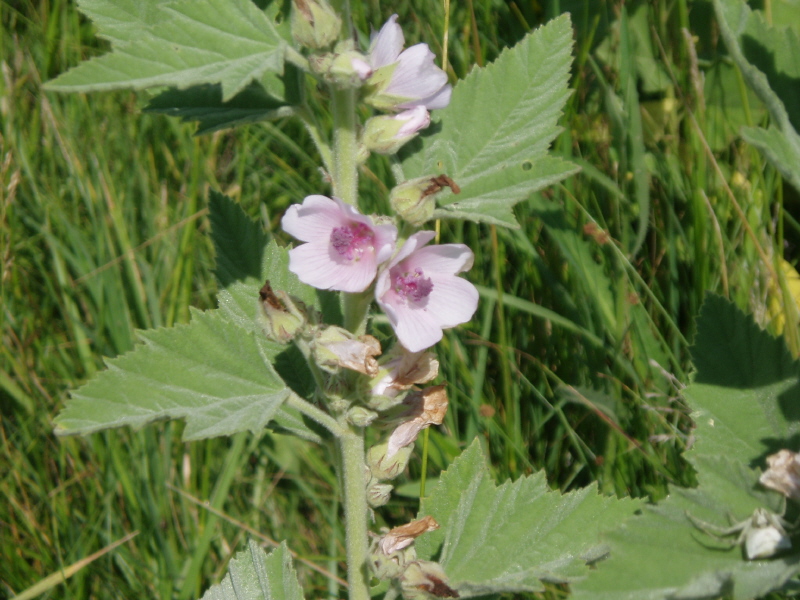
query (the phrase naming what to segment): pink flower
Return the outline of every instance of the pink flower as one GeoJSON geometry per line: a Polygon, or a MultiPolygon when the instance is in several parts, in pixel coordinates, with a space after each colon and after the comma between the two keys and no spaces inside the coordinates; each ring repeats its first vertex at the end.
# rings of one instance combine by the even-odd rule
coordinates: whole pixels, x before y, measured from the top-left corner
{"type": "Polygon", "coordinates": [[[399,252],[378,276],[375,292],[377,302],[387,315],[402,345],[411,352],[418,352],[435,344],[442,339],[442,330],[469,321],[477,308],[478,292],[472,284],[456,275],[471,268],[474,256],[470,249],[462,244],[447,244],[428,247],[423,247],[435,236],[435,232],[423,231],[410,236],[399,252]]]}
{"type": "Polygon", "coordinates": [[[289,251],[289,270],[296,274],[301,281],[319,289],[330,289],[348,292],[363,292],[375,278],[378,265],[389,259],[394,251],[397,231],[394,225],[374,225],[369,217],[362,215],[353,207],[336,198],[332,199],[321,195],[313,195],[305,198],[302,204],[290,206],[282,220],[282,226],[285,231],[305,243],[289,251]]]}
{"type": "Polygon", "coordinates": [[[395,13],[384,25],[378,33],[373,36],[370,47],[369,62],[373,70],[366,83],[373,88],[365,100],[380,110],[394,111],[422,106],[429,110],[443,108],[449,104],[452,88],[447,82],[447,74],[434,64],[435,56],[425,43],[417,44],[403,51],[404,37],[395,13]]]}

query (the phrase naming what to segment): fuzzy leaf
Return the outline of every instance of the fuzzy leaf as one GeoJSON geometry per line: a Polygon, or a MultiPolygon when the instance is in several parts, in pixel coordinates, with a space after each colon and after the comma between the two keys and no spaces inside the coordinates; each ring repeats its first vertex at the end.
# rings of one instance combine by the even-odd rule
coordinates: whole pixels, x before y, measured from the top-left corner
{"type": "Polygon", "coordinates": [[[447,574],[450,586],[456,588],[462,598],[491,594],[543,591],[542,582],[570,582],[588,574],[587,562],[597,559],[606,552],[598,537],[600,532],[613,528],[640,508],[642,502],[630,499],[621,500],[599,496],[595,485],[563,495],[548,488],[543,472],[497,486],[491,480],[485,457],[478,442],[474,442],[447,470],[422,505],[421,514],[433,516],[441,526],[439,530],[424,535],[415,542],[420,558],[438,560],[447,574]]]}
{"type": "Polygon", "coordinates": [[[112,2],[97,0],[89,3],[89,13],[103,16],[98,19],[99,35],[112,39],[113,51],[85,62],[58,77],[47,85],[49,90],[73,92],[98,91],[129,88],[140,89],[157,86],[167,86],[182,89],[201,84],[221,84],[223,102],[231,99],[251,82],[260,78],[268,71],[282,73],[286,43],[268,17],[250,0],[180,0],[156,5],[148,1],[138,10],[129,2],[115,9],[112,2]]]}
{"type": "Polygon", "coordinates": [[[435,113],[429,135],[423,136],[420,143],[410,145],[415,152],[406,156],[402,164],[404,176],[409,179],[442,173],[447,174],[462,188],[457,196],[448,191],[436,195],[440,208],[434,213],[434,218],[455,218],[486,222],[509,227],[518,227],[511,208],[536,191],[559,181],[579,170],[575,165],[547,155],[548,148],[560,130],[557,123],[570,92],[567,88],[571,63],[572,31],[569,15],[562,15],[529,35],[513,48],[505,50],[494,63],[482,69],[475,69],[455,86],[449,107],[435,113]]]}
{"type": "Polygon", "coordinates": [[[694,382],[684,392],[697,424],[697,441],[692,452],[686,456],[691,460],[698,454],[726,456],[745,465],[765,467],[764,458],[782,448],[798,447],[800,428],[800,364],[793,360],[782,340],[772,337],[731,303],[718,296],[709,295],[698,316],[696,339],[692,354],[697,373],[694,382]]]}
{"type": "Polygon", "coordinates": [[[775,493],[757,490],[756,484],[758,473],[726,458],[702,457],[697,460],[699,487],[693,490],[677,489],[666,499],[653,506],[646,507],[644,514],[626,521],[622,527],[605,537],[610,545],[610,558],[599,563],[591,576],[573,586],[574,600],[702,600],[724,596],[739,600],[757,598],[781,587],[800,570],[800,554],[795,553],[762,560],[745,560],[741,546],[732,544],[738,535],[727,536],[721,541],[692,523],[688,515],[699,521],[722,528],[731,526],[728,514],[736,522],[746,520],[758,507],[766,507],[776,512],[782,510],[782,498],[775,493]]]}
{"type": "Polygon", "coordinates": [[[718,296],[708,296],[697,320],[697,332],[692,354],[697,371],[694,382],[683,393],[697,423],[695,444],[685,456],[697,470],[698,488],[691,490],[673,489],[669,497],[608,536],[612,554],[590,577],[574,586],[576,600],[606,600],[703,599],[723,596],[741,600],[757,598],[780,588],[800,571],[800,554],[796,549],[764,560],[747,560],[734,534],[721,541],[694,525],[687,515],[721,529],[746,520],[759,507],[781,516],[785,509],[785,497],[757,483],[765,457],[781,448],[796,448],[800,426],[800,364],[793,360],[781,340],[771,337],[731,303],[718,296]]]}
{"type": "Polygon", "coordinates": [[[140,427],[158,420],[181,418],[187,419],[183,438],[189,440],[228,435],[243,431],[260,432],[278,411],[290,392],[270,363],[281,347],[232,324],[219,311],[195,312],[190,324],[139,332],[139,336],[144,343],[128,353],[107,361],[108,369],[74,392],[56,421],[56,433],[60,435],[87,434],[105,429],[126,426],[140,427]]]}
{"type": "Polygon", "coordinates": [[[200,600],[303,600],[303,595],[292,562],[290,553],[284,542],[268,555],[254,542],[250,540],[247,550],[238,553],[229,565],[228,572],[220,584],[211,586],[200,600]]]}
{"type": "Polygon", "coordinates": [[[759,11],[752,11],[743,0],[713,0],[721,34],[729,51],[745,79],[769,110],[772,120],[770,129],[747,128],[744,134],[747,140],[757,146],[789,182],[800,191],[800,177],[796,167],[800,159],[800,108],[795,100],[800,92],[800,34],[790,27],[774,27],[767,24],[759,11]]]}

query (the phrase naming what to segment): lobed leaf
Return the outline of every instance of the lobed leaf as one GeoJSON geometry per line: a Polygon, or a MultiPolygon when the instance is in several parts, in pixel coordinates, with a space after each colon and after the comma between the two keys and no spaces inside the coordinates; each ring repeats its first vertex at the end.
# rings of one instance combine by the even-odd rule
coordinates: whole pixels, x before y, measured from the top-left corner
{"type": "MultiPolygon", "coordinates": [[[[610,545],[610,557],[597,565],[591,576],[573,585],[574,600],[652,600],[665,599],[702,600],[724,596],[739,600],[757,598],[781,587],[800,571],[800,554],[796,553],[762,560],[746,560],[741,547],[718,539],[693,524],[688,515],[714,526],[725,528],[731,525],[728,515],[735,521],[745,520],[764,502],[774,510],[780,510],[781,500],[773,493],[771,499],[765,501],[766,492],[753,494],[758,473],[725,458],[704,457],[699,462],[699,487],[693,490],[675,489],[669,497],[655,505],[646,507],[642,515],[628,520],[617,530],[604,537],[610,545]],[[724,490],[713,483],[714,476],[725,480],[724,490]]],[[[726,538],[734,543],[737,535],[726,538]]]]}
{"type": "Polygon", "coordinates": [[[451,465],[422,504],[421,514],[433,516],[441,527],[415,541],[420,558],[438,560],[462,598],[490,594],[531,592],[544,590],[542,582],[570,582],[585,576],[588,571],[587,562],[594,561],[606,552],[598,533],[616,526],[640,508],[642,502],[631,499],[619,500],[598,495],[595,485],[563,495],[548,488],[543,472],[497,486],[491,480],[480,444],[476,441],[451,465]]]}
{"type": "Polygon", "coordinates": [[[684,395],[693,411],[697,440],[693,451],[686,456],[692,461],[697,454],[726,456],[743,464],[763,467],[766,456],[782,448],[798,446],[800,430],[800,364],[793,360],[782,340],[772,337],[734,305],[721,297],[710,295],[706,300],[697,319],[697,333],[692,355],[697,372],[694,382],[684,390],[684,395]]]}
{"type": "Polygon", "coordinates": [[[181,418],[187,420],[183,438],[189,440],[228,435],[243,431],[259,433],[276,414],[290,392],[269,362],[282,347],[230,323],[220,311],[193,312],[191,324],[139,332],[139,336],[144,343],[128,353],[106,362],[108,368],[72,394],[64,409],[56,419],[56,435],[86,434],[110,428],[125,426],[140,427],[158,420],[181,418]]]}
{"type": "Polygon", "coordinates": [[[291,555],[284,542],[268,555],[255,542],[249,541],[247,550],[238,553],[230,563],[227,573],[221,583],[208,589],[201,600],[303,600],[303,595],[292,562],[291,555]]]}
{"type": "Polygon", "coordinates": [[[457,196],[446,190],[436,197],[440,208],[434,213],[434,218],[458,218],[516,227],[512,207],[535,192],[576,172],[578,167],[561,159],[547,155],[548,148],[560,130],[557,123],[569,94],[568,84],[572,45],[572,30],[569,15],[562,15],[529,35],[513,48],[505,50],[494,63],[482,69],[475,69],[454,87],[449,107],[435,113],[430,135],[424,136],[413,154],[407,154],[402,163],[403,173],[408,179],[442,173],[451,177],[462,189],[457,196]]]}
{"type": "Polygon", "coordinates": [[[130,1],[117,6],[107,1],[88,2],[87,12],[96,16],[100,35],[112,39],[112,52],[85,62],[58,77],[47,85],[49,90],[74,92],[99,91],[128,88],[141,89],[157,86],[167,86],[182,89],[203,84],[220,84],[223,102],[229,100],[267,72],[282,73],[286,43],[270,19],[250,0],[179,0],[156,5],[151,0],[138,8],[130,1]]]}

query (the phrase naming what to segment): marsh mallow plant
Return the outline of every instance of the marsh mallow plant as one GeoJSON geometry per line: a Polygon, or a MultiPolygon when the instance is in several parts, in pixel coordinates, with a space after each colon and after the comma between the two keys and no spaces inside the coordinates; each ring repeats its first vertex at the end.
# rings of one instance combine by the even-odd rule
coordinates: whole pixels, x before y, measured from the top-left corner
{"type": "MultiPolygon", "coordinates": [[[[753,559],[766,565],[756,576],[775,575],[791,542],[781,494],[764,489],[743,495],[759,478],[741,457],[705,456],[701,437],[690,458],[702,483],[709,472],[733,478],[735,502],[710,485],[653,513],[638,500],[603,497],[592,486],[563,494],[550,490],[542,472],[497,486],[490,478],[481,444],[476,439],[449,467],[421,501],[417,518],[378,531],[373,527],[375,512],[392,500],[393,483],[415,457],[415,441],[424,429],[446,423],[449,385],[439,382],[436,349],[447,331],[471,321],[482,293],[469,280],[476,257],[468,245],[437,240],[434,220],[459,219],[492,226],[517,227],[512,206],[577,171],[575,165],[547,151],[559,131],[557,122],[567,97],[573,33],[567,14],[541,27],[494,61],[452,86],[427,43],[405,47],[401,15],[393,15],[368,39],[349,22],[347,6],[340,15],[324,0],[293,0],[288,17],[275,2],[262,9],[249,0],[144,1],[142,11],[129,11],[113,0],[97,0],[80,6],[111,42],[112,52],[83,63],[48,84],[52,91],[158,88],[149,108],[198,121],[202,132],[267,120],[294,118],[302,120],[317,148],[322,176],[313,195],[297,199],[283,214],[281,227],[296,243],[282,248],[220,193],[211,192],[209,207],[220,289],[218,309],[194,313],[189,324],[141,333],[142,345],[109,363],[109,368],[74,393],[56,422],[59,435],[84,434],[125,425],[139,427],[160,419],[185,419],[185,440],[274,430],[338,448],[346,553],[347,593],[352,599],[463,597],[539,592],[554,584],[571,584],[576,596],[607,597],[654,598],[653,583],[634,583],[619,574],[638,560],[663,560],[664,547],[694,556],[691,564],[676,567],[670,593],[711,595],[730,578],[750,582],[753,559]],[[717,558],[697,532],[699,523],[748,545],[748,557],[726,548],[725,578],[705,576],[717,558]],[[391,163],[386,197],[365,197],[358,184],[361,168],[373,152],[391,163]],[[671,522],[672,547],[637,533],[664,517],[671,522]],[[717,506],[749,521],[723,528],[707,508],[717,506]],[[325,91],[326,108],[305,102],[306,87],[325,91]]],[[[302,598],[302,593],[286,543],[268,555],[252,542],[230,562],[228,575],[203,598],[302,598]]],[[[712,344],[715,315],[700,319],[698,338],[712,344]]],[[[699,379],[688,391],[697,407],[709,407],[699,379]]]]}

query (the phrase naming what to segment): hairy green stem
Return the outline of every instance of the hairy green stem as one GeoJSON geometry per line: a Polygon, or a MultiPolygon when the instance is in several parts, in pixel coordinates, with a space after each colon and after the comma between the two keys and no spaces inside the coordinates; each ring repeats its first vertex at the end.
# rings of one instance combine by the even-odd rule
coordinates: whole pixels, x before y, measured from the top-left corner
{"type": "Polygon", "coordinates": [[[286,400],[286,405],[296,409],[321,425],[329,431],[337,438],[341,439],[350,433],[347,428],[339,424],[335,419],[325,412],[292,392],[286,400]]]}
{"type": "Polygon", "coordinates": [[[367,577],[368,535],[367,521],[368,509],[366,494],[365,453],[363,433],[359,431],[350,431],[338,439],[341,448],[343,469],[344,507],[345,516],[347,563],[350,600],[369,600],[370,596],[367,577]]]}
{"type": "Polygon", "coordinates": [[[332,175],[334,195],[350,205],[357,206],[357,192],[358,184],[356,122],[355,107],[355,91],[351,89],[340,89],[332,87],[332,103],[334,122],[334,140],[333,171],[332,175]]]}

